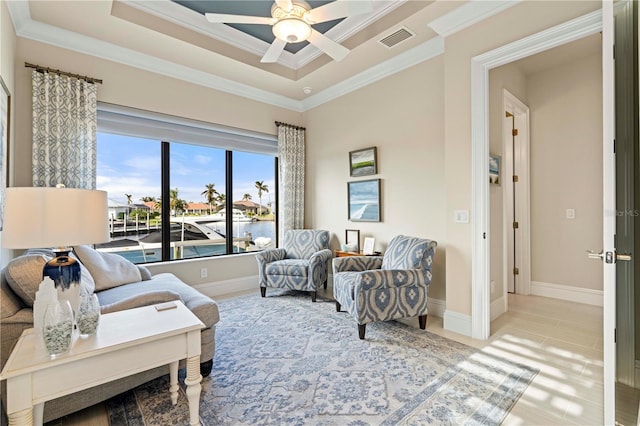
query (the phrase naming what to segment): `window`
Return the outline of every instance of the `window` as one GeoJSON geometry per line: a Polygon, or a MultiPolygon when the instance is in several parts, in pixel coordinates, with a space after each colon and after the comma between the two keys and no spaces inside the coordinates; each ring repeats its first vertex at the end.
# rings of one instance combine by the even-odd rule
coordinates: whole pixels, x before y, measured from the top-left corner
{"type": "Polygon", "coordinates": [[[142,263],[241,253],[276,246],[276,221],[275,136],[251,133],[173,117],[108,105],[100,105],[98,111],[97,158],[97,188],[107,191],[109,200],[110,242],[96,246],[98,250],[119,254],[135,263],[142,263]]]}

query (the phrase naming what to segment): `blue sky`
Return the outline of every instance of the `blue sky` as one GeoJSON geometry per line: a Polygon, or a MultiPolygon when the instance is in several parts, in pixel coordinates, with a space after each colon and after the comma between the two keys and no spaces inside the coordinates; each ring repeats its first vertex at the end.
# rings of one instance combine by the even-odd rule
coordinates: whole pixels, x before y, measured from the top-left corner
{"type": "MultiPolygon", "coordinates": [[[[97,188],[107,191],[110,199],[119,202],[126,202],[125,193],[132,195],[133,202],[139,202],[142,196],[160,196],[160,141],[150,140],[103,133],[98,133],[97,176],[97,188]]],[[[207,202],[201,194],[205,189],[206,184],[213,183],[219,192],[225,193],[225,151],[194,145],[171,143],[171,189],[178,188],[180,198],[187,201],[207,202]]],[[[255,181],[263,181],[268,185],[269,193],[263,193],[262,204],[266,205],[270,199],[275,201],[274,160],[271,156],[250,153],[234,152],[234,192],[233,201],[240,200],[245,193],[251,194],[253,201],[259,202],[255,181]]]]}

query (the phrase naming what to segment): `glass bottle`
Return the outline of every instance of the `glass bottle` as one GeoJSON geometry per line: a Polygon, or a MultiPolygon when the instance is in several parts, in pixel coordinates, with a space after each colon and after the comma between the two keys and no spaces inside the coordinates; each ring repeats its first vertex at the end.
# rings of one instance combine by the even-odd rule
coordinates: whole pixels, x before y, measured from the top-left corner
{"type": "Polygon", "coordinates": [[[53,358],[57,355],[63,354],[69,350],[72,339],[73,327],[73,312],[69,301],[65,300],[61,300],[48,305],[45,311],[43,322],[43,336],[46,348],[50,356],[53,358]]]}
{"type": "Polygon", "coordinates": [[[81,292],[79,305],[76,317],[76,321],[79,332],[81,336],[86,336],[94,334],[97,330],[100,317],[100,308],[99,301],[96,294],[91,293],[81,292]]]}

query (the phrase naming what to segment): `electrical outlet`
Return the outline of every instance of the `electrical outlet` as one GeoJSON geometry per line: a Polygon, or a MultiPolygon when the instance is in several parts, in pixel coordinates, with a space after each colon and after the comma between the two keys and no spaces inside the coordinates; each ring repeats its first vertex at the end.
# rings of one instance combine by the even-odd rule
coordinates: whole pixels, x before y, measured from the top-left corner
{"type": "Polygon", "coordinates": [[[201,278],[207,278],[208,276],[208,269],[206,268],[201,268],[200,273],[201,278]]]}
{"type": "Polygon", "coordinates": [[[566,218],[569,219],[575,219],[575,209],[566,209],[566,218]]]}
{"type": "Polygon", "coordinates": [[[495,281],[493,280],[491,280],[490,285],[491,293],[494,293],[495,291],[495,281]]]}

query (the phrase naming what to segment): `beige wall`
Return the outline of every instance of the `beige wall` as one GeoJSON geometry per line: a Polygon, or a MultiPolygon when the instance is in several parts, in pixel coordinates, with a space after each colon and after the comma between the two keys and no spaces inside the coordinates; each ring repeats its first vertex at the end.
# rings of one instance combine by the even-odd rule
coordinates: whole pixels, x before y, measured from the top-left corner
{"type": "Polygon", "coordinates": [[[527,88],[531,127],[531,245],[532,281],[578,287],[595,290],[602,290],[602,263],[587,259],[586,249],[598,250],[602,244],[602,88],[601,55],[593,55],[584,59],[531,75],[527,81],[527,88]],[[575,209],[575,220],[566,219],[566,209],[575,209]]]}
{"type": "MultiPolygon", "coordinates": [[[[0,2],[0,75],[7,86],[12,96],[10,108],[12,117],[10,117],[9,130],[10,139],[9,140],[9,147],[14,147],[15,133],[14,128],[15,118],[14,107],[16,98],[15,94],[14,73],[14,66],[16,51],[16,38],[13,26],[7,7],[6,2],[0,2]]],[[[13,256],[12,250],[4,249],[0,247],[0,267],[3,267],[13,256]]],[[[7,163],[9,170],[14,171],[15,169],[12,164],[12,158],[7,158],[7,163]]],[[[13,181],[10,175],[8,185],[13,181]]]]}
{"type": "MultiPolygon", "coordinates": [[[[206,88],[123,65],[25,39],[19,37],[15,59],[15,129],[15,155],[16,163],[15,186],[31,186],[31,69],[24,68],[24,61],[102,79],[104,83],[98,87],[98,99],[101,101],[216,123],[260,132],[276,134],[275,120],[297,124],[302,122],[301,114],[206,88]]],[[[171,270],[188,283],[193,285],[215,281],[222,281],[257,275],[257,264],[254,256],[230,256],[171,264],[151,265],[153,273],[171,270]],[[209,268],[209,278],[200,278],[200,267],[209,268]]]]}
{"type": "Polygon", "coordinates": [[[308,225],[334,232],[332,247],[336,250],[344,241],[346,229],[360,229],[361,239],[370,236],[376,238],[376,250],[384,251],[393,236],[401,234],[433,239],[438,242],[433,281],[428,294],[433,298],[445,300],[445,255],[447,251],[444,210],[445,196],[444,175],[443,88],[443,59],[438,57],[304,113],[307,130],[307,169],[306,220],[308,225]],[[382,181],[382,222],[349,222],[347,208],[347,182],[379,177],[382,181]],[[377,147],[378,159],[378,175],[352,179],[349,174],[349,151],[373,146],[377,147]]]}
{"type": "Polygon", "coordinates": [[[502,180],[501,185],[490,185],[489,189],[490,201],[490,280],[495,283],[491,292],[491,302],[503,296],[505,283],[504,276],[503,246],[504,232],[504,212],[503,208],[505,185],[510,184],[509,174],[505,168],[503,129],[504,116],[503,103],[504,90],[507,90],[521,101],[526,104],[526,76],[515,64],[508,64],[489,71],[489,101],[490,105],[489,112],[489,131],[490,153],[502,156],[501,172],[502,180]]]}

